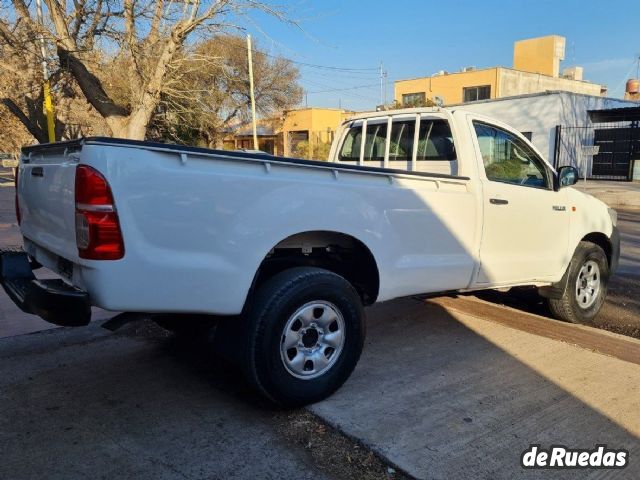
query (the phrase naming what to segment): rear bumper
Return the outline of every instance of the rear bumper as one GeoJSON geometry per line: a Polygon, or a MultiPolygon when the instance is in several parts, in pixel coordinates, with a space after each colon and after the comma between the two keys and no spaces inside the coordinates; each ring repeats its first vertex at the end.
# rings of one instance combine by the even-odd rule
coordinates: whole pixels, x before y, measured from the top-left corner
{"type": "Polygon", "coordinates": [[[91,306],[87,292],[75,288],[58,279],[37,279],[33,273],[32,266],[26,253],[20,250],[0,250],[0,283],[13,302],[24,312],[37,315],[51,323],[63,326],[83,326],[89,323],[91,316],[91,306]]]}

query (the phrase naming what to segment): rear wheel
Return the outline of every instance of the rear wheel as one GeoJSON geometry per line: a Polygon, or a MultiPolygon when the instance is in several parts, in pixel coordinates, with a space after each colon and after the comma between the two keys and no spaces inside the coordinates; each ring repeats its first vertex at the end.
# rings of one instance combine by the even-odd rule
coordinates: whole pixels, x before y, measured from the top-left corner
{"type": "Polygon", "coordinates": [[[266,282],[257,292],[247,315],[247,351],[245,367],[250,382],[269,399],[283,406],[299,406],[318,401],[330,395],[344,383],[354,369],[363,348],[365,334],[364,311],[359,297],[353,286],[342,277],[329,271],[317,268],[301,267],[281,272],[266,282]]]}
{"type": "Polygon", "coordinates": [[[567,285],[561,298],[548,300],[549,306],[552,313],[556,318],[575,323],[587,323],[593,320],[603,306],[606,296],[609,277],[609,267],[606,255],[601,247],[589,242],[581,242],[577,248],[568,271],[567,285]]]}

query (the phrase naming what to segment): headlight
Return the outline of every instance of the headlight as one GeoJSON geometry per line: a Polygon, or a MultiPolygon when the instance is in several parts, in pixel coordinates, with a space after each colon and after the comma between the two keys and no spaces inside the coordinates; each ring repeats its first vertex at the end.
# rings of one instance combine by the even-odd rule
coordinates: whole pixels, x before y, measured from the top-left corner
{"type": "Polygon", "coordinates": [[[617,211],[611,208],[608,208],[608,210],[613,226],[617,226],[617,220],[618,216],[617,211]]]}

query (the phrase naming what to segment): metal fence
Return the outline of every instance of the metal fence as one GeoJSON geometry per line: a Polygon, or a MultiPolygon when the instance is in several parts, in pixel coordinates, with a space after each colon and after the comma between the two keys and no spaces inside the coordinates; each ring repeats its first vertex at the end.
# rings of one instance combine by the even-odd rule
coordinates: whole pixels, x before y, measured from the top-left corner
{"type": "Polygon", "coordinates": [[[574,165],[580,172],[582,178],[631,181],[633,177],[633,169],[634,161],[640,161],[640,124],[636,121],[631,122],[627,121],[586,126],[557,126],[556,131],[554,165],[557,167],[565,165],[574,165]]]}

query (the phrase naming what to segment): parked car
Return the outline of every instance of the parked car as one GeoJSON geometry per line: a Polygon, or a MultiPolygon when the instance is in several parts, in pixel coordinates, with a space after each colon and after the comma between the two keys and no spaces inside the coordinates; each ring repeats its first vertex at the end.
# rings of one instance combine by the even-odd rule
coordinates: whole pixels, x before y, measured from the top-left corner
{"type": "Polygon", "coordinates": [[[618,265],[619,243],[615,212],[596,199],[569,187],[577,181],[577,171],[568,165],[556,171],[521,134],[498,121],[456,109],[426,108],[364,114],[346,121],[336,134],[328,163],[241,152],[230,152],[100,137],[23,148],[17,183],[16,207],[25,249],[2,254],[2,282],[7,293],[22,309],[64,326],[88,324],[92,305],[113,311],[157,313],[162,324],[175,331],[197,332],[218,318],[216,339],[244,367],[247,377],[260,393],[282,405],[301,405],[322,399],[344,384],[359,360],[365,337],[365,305],[416,294],[501,288],[527,285],[537,287],[559,319],[580,322],[591,321],[604,303],[608,279],[618,265]],[[31,270],[40,265],[57,273],[61,280],[36,280],[31,270]]]}

